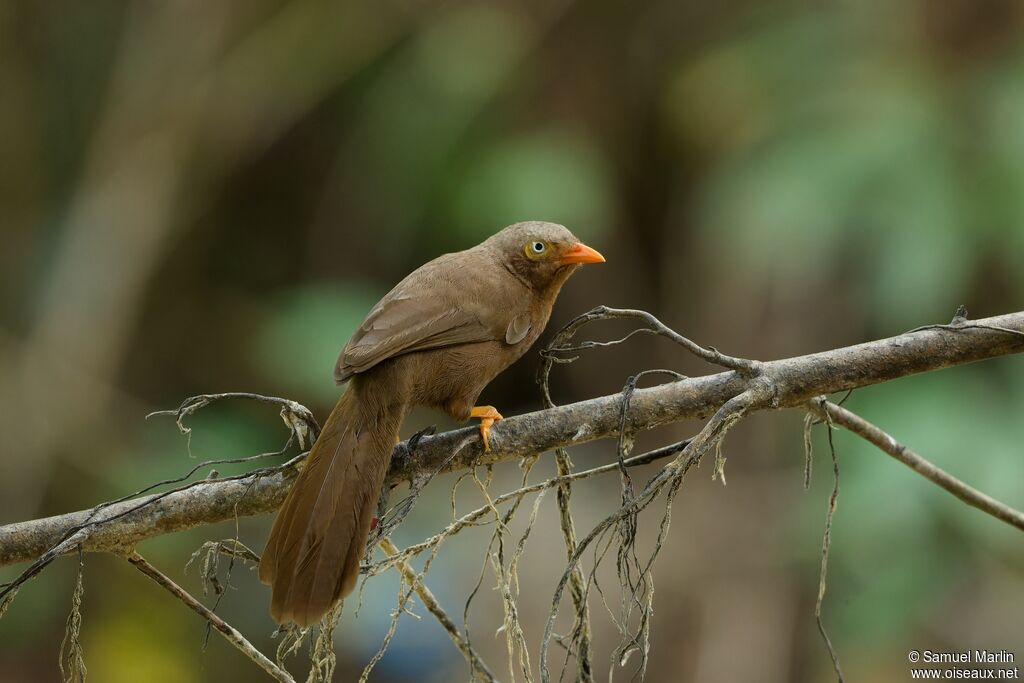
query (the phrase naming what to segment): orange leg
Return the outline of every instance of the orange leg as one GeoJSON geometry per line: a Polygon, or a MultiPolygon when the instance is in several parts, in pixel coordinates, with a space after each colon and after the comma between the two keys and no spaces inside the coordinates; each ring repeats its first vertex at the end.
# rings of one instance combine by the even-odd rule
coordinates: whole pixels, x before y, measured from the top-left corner
{"type": "Polygon", "coordinates": [[[481,420],[480,425],[480,430],[481,438],[484,444],[484,450],[489,452],[489,431],[494,422],[502,420],[503,416],[492,406],[479,406],[471,408],[470,418],[478,418],[481,420]]]}

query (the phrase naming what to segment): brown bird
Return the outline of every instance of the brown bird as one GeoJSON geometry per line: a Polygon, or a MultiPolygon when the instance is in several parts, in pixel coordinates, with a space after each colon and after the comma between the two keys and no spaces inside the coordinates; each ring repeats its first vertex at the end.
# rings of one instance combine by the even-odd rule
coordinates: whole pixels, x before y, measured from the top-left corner
{"type": "Polygon", "coordinates": [[[503,418],[494,407],[474,405],[485,386],[499,373],[524,354],[544,330],[561,287],[580,264],[603,262],[604,258],[562,226],[543,222],[525,222],[510,225],[472,249],[440,256],[407,276],[372,309],[368,316],[342,350],[333,373],[338,384],[352,380],[326,422],[275,521],[258,569],[261,582],[272,585],[271,615],[279,623],[293,622],[303,627],[315,623],[355,586],[377,503],[402,422],[412,405],[438,407],[459,421],[481,418],[480,433],[486,450],[490,425],[503,418]]]}

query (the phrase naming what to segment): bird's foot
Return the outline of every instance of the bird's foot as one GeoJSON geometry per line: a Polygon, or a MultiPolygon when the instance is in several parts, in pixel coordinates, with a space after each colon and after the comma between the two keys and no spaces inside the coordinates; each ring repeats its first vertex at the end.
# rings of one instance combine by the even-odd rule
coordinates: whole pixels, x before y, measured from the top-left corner
{"type": "Polygon", "coordinates": [[[472,408],[470,414],[470,418],[478,418],[481,420],[480,425],[480,432],[484,447],[485,452],[489,450],[489,431],[494,422],[502,420],[503,416],[492,406],[478,406],[472,408]]]}

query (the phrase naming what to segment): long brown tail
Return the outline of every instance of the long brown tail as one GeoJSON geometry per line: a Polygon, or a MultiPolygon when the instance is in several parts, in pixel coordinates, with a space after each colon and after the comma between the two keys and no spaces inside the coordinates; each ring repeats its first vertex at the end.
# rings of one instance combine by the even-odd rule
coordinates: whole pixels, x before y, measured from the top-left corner
{"type": "Polygon", "coordinates": [[[368,384],[353,382],[335,406],[277,516],[260,563],[259,579],[272,587],[271,615],[279,623],[294,622],[303,628],[315,623],[355,586],[379,495],[404,411],[376,398],[368,384]]]}

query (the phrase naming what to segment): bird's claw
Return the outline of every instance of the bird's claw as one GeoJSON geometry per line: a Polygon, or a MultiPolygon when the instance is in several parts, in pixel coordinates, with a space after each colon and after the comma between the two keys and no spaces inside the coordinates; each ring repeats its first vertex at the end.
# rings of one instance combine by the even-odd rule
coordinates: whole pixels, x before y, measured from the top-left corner
{"type": "Polygon", "coordinates": [[[470,417],[480,419],[480,433],[484,446],[484,452],[490,451],[489,442],[489,431],[494,423],[503,419],[503,416],[492,406],[479,406],[471,408],[470,417]]]}

